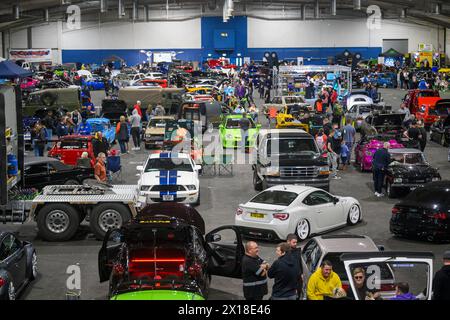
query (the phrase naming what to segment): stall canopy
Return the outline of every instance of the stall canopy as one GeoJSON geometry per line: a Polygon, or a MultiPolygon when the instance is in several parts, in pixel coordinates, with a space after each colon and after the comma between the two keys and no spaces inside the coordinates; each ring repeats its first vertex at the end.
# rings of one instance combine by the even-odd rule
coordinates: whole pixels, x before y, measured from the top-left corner
{"type": "Polygon", "coordinates": [[[5,61],[0,62],[0,78],[6,79],[10,79],[19,78],[30,76],[33,74],[31,71],[23,69],[23,68],[19,66],[15,63],[9,60],[5,60],[5,61]]]}
{"type": "Polygon", "coordinates": [[[381,54],[380,55],[380,56],[385,57],[389,57],[394,58],[403,57],[404,54],[403,54],[392,48],[388,50],[381,54]]]}
{"type": "Polygon", "coordinates": [[[124,63],[125,61],[124,59],[118,56],[114,55],[108,57],[104,59],[103,58],[103,63],[108,63],[113,62],[111,63],[118,62],[124,63]]]}

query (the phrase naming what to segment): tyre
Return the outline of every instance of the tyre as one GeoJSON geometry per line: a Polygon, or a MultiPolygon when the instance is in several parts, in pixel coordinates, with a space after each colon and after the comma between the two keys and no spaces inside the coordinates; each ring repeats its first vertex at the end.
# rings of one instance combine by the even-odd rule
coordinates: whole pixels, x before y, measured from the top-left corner
{"type": "Polygon", "coordinates": [[[71,239],[75,234],[79,225],[79,215],[76,209],[70,205],[61,203],[56,203],[54,204],[47,204],[39,211],[37,217],[38,233],[44,240],[51,241],[65,241],[71,239]]]}
{"type": "Polygon", "coordinates": [[[347,220],[347,224],[351,226],[354,225],[355,225],[360,221],[361,217],[361,212],[360,208],[357,204],[353,204],[350,208],[348,214],[347,220]]]}
{"type": "Polygon", "coordinates": [[[97,239],[102,240],[109,229],[115,229],[121,228],[123,224],[131,219],[131,214],[128,208],[122,204],[118,203],[105,203],[96,206],[92,211],[89,219],[90,223],[91,231],[93,232],[97,239]]]}
{"type": "Polygon", "coordinates": [[[253,172],[253,180],[254,190],[257,191],[262,191],[263,189],[262,181],[261,180],[257,174],[255,169],[253,172]]]}
{"type": "Polygon", "coordinates": [[[310,233],[310,226],[309,222],[305,219],[301,219],[297,224],[296,228],[295,233],[299,239],[301,241],[305,240],[309,237],[310,233]]]}
{"type": "Polygon", "coordinates": [[[77,185],[81,184],[76,180],[72,179],[68,179],[70,180],[65,181],[64,185],[77,185]]]}
{"type": "Polygon", "coordinates": [[[51,106],[56,102],[57,98],[57,97],[54,93],[50,92],[45,92],[41,95],[40,99],[43,105],[47,106],[51,106]]]}
{"type": "Polygon", "coordinates": [[[32,255],[28,272],[28,279],[31,281],[36,279],[38,271],[37,256],[35,251],[33,251],[32,255]]]}
{"type": "Polygon", "coordinates": [[[386,182],[386,191],[388,198],[396,198],[397,196],[397,192],[394,187],[393,189],[391,182],[390,184],[390,182],[386,182]]]}

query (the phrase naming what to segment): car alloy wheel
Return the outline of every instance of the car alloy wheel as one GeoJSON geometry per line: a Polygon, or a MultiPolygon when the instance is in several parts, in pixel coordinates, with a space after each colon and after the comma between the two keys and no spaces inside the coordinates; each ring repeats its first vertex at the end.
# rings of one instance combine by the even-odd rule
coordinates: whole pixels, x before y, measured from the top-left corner
{"type": "Polygon", "coordinates": [[[37,256],[35,252],[33,252],[32,259],[32,274],[33,278],[36,278],[38,273],[38,271],[37,256]]]}
{"type": "Polygon", "coordinates": [[[359,222],[361,215],[360,209],[358,205],[354,204],[353,204],[349,211],[349,220],[350,224],[354,225],[359,222]]]}
{"type": "Polygon", "coordinates": [[[298,236],[300,240],[304,240],[308,238],[310,231],[310,227],[308,221],[305,219],[303,219],[298,222],[296,230],[297,236],[298,236]]]}
{"type": "Polygon", "coordinates": [[[121,227],[123,223],[123,220],[121,215],[118,211],[111,209],[107,209],[109,210],[106,210],[100,214],[98,220],[98,224],[103,231],[106,232],[111,229],[117,229],[121,227]]]}
{"type": "Polygon", "coordinates": [[[70,221],[69,217],[66,212],[59,210],[54,210],[47,215],[46,220],[46,224],[48,229],[53,233],[62,233],[66,231],[69,226],[69,221],[70,221]]]}
{"type": "Polygon", "coordinates": [[[11,300],[15,300],[16,298],[16,293],[14,285],[12,281],[9,282],[8,291],[8,299],[11,300]]]}

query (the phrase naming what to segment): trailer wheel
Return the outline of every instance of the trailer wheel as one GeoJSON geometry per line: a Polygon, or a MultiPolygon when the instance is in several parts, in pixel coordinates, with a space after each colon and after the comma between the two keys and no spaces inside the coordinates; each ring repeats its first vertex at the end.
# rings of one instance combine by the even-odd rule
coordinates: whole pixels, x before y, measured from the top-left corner
{"type": "Polygon", "coordinates": [[[39,211],[37,217],[38,233],[44,240],[51,241],[65,241],[71,239],[75,234],[80,223],[80,218],[78,213],[75,208],[70,205],[61,203],[57,203],[53,204],[47,204],[39,211]]]}
{"type": "Polygon", "coordinates": [[[90,226],[92,231],[97,239],[102,240],[109,229],[114,229],[122,227],[123,224],[131,219],[131,215],[130,211],[127,207],[122,204],[116,203],[105,203],[97,206],[93,209],[90,218],[90,226]]]}

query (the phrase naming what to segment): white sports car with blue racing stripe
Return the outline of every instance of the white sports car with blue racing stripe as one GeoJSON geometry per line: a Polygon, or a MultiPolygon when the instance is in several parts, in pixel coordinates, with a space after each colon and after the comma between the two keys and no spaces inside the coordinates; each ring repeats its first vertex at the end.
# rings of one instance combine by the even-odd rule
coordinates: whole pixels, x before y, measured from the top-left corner
{"type": "Polygon", "coordinates": [[[181,153],[163,152],[151,154],[143,166],[138,166],[137,169],[140,173],[140,177],[138,181],[139,196],[139,203],[169,202],[177,202],[196,205],[200,205],[199,178],[199,172],[201,169],[201,165],[196,165],[189,154],[181,153]]]}

